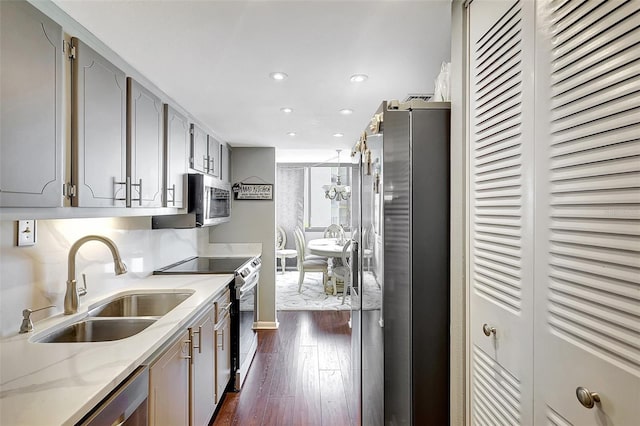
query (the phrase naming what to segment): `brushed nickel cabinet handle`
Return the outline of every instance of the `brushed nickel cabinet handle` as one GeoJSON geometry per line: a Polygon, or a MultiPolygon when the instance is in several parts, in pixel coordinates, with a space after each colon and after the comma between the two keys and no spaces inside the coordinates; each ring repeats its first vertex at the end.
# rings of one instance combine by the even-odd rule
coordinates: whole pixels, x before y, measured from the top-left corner
{"type": "Polygon", "coordinates": [[[129,188],[127,204],[127,207],[131,207],[131,202],[134,201],[138,201],[138,205],[142,207],[142,193],[143,189],[142,184],[142,179],[140,178],[138,183],[136,184],[130,182],[130,178],[128,176],[127,179],[127,184],[129,188]],[[131,194],[133,190],[132,187],[137,187],[138,189],[138,198],[132,198],[132,194],[131,194]]]}
{"type": "Polygon", "coordinates": [[[217,333],[220,341],[221,342],[217,344],[217,347],[222,350],[224,350],[224,330],[221,330],[217,333]]]}
{"type": "Polygon", "coordinates": [[[166,189],[167,193],[167,206],[170,202],[174,207],[176,202],[175,197],[175,184],[173,184],[171,188],[168,188],[166,189]],[[169,201],[169,192],[171,192],[172,196],[172,197],[169,201]]]}
{"type": "MultiPolygon", "coordinates": [[[[191,360],[192,358],[192,350],[191,346],[192,340],[190,339],[188,340],[183,341],[183,344],[186,345],[188,355],[186,355],[182,358],[184,359],[191,360]]],[[[181,351],[184,352],[184,349],[181,351]]]]}
{"type": "Polygon", "coordinates": [[[482,328],[483,329],[483,333],[488,337],[492,335],[496,335],[496,328],[494,327],[492,327],[485,323],[482,328]]]}
{"type": "Polygon", "coordinates": [[[600,397],[598,393],[592,392],[588,389],[584,387],[576,387],[576,396],[578,400],[584,407],[588,409],[592,409],[596,403],[600,403],[600,397]]]}

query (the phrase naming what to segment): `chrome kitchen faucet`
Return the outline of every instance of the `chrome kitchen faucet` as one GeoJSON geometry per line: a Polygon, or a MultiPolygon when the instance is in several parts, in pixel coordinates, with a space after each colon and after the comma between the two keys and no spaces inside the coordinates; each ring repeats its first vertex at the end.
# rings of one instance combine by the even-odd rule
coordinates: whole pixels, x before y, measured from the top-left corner
{"type": "Polygon", "coordinates": [[[126,266],[122,261],[117,247],[111,239],[102,236],[94,235],[88,235],[76,241],[70,248],[68,259],[68,277],[64,303],[64,314],[67,315],[76,313],[78,308],[78,292],[76,279],[75,278],[76,270],[75,258],[80,247],[85,243],[89,241],[99,241],[105,244],[110,250],[112,254],[114,262],[114,270],[116,275],[120,275],[127,272],[126,266]]]}

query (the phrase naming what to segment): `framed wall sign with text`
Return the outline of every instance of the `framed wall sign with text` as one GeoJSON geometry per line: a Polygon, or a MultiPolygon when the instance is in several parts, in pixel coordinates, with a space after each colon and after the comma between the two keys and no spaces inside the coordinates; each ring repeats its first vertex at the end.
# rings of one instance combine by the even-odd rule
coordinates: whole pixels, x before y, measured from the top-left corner
{"type": "Polygon", "coordinates": [[[232,189],[234,193],[234,200],[273,200],[273,184],[257,184],[237,183],[233,185],[232,189]]]}

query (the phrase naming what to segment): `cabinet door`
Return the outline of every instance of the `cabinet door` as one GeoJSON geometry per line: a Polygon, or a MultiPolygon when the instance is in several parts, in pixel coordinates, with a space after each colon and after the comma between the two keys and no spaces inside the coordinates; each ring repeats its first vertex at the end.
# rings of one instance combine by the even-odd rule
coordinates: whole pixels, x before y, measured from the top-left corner
{"type": "Polygon", "coordinates": [[[149,422],[153,426],[168,425],[166,426],[185,425],[189,424],[189,334],[186,330],[176,343],[167,350],[150,368],[149,422]]]}
{"type": "Polygon", "coordinates": [[[191,416],[193,425],[207,425],[213,414],[215,409],[215,386],[214,382],[215,378],[214,370],[215,362],[214,339],[214,310],[212,306],[196,321],[194,326],[190,328],[193,347],[192,353],[191,384],[192,399],[191,402],[191,416]]]}
{"type": "Polygon", "coordinates": [[[227,315],[218,325],[216,329],[216,380],[216,391],[215,400],[216,404],[220,402],[231,376],[231,363],[230,340],[230,323],[229,316],[227,315]]]}
{"type": "Polygon", "coordinates": [[[534,370],[535,374],[535,424],[577,425],[582,426],[639,424],[640,414],[640,159],[640,62],[639,2],[572,1],[559,7],[549,0],[538,2],[536,78],[536,254],[536,309],[534,370]],[[589,409],[579,402],[575,391],[580,387],[599,394],[600,402],[589,409]]]}
{"type": "Polygon", "coordinates": [[[27,2],[0,1],[0,105],[0,203],[0,207],[57,207],[62,205],[62,185],[64,177],[62,154],[62,53],[63,39],[62,28],[27,2]]]}
{"type": "Polygon", "coordinates": [[[220,158],[220,179],[226,182],[230,182],[230,165],[229,148],[226,143],[222,143],[220,153],[221,151],[220,158]]]}
{"type": "Polygon", "coordinates": [[[213,176],[220,177],[220,142],[211,136],[208,136],[208,144],[209,162],[209,166],[208,173],[213,176]]]}
{"type": "Polygon", "coordinates": [[[208,136],[204,131],[194,124],[191,124],[191,148],[190,165],[193,169],[204,173],[208,172],[209,168],[208,143],[208,136]]]}
{"type": "Polygon", "coordinates": [[[186,179],[188,171],[189,139],[190,132],[187,118],[179,113],[166,103],[164,106],[165,146],[164,201],[163,206],[181,208],[184,206],[184,190],[186,187],[186,179]]]}
{"type": "Polygon", "coordinates": [[[533,123],[534,91],[532,73],[533,65],[534,9],[531,1],[479,1],[470,4],[470,130],[470,183],[470,312],[471,418],[473,424],[533,424],[533,236],[533,157],[535,144],[533,123]]]}
{"type": "Polygon", "coordinates": [[[72,43],[76,52],[76,59],[72,61],[72,116],[76,118],[72,120],[72,180],[76,187],[76,196],[72,198],[72,205],[82,207],[96,207],[125,206],[126,188],[126,78],[123,72],[77,38],[73,38],[72,43]]]}
{"type": "Polygon", "coordinates": [[[130,193],[127,207],[162,207],[162,199],[164,159],[163,116],[163,105],[160,99],[129,76],[127,80],[127,175],[130,181],[129,189],[130,193]]]}

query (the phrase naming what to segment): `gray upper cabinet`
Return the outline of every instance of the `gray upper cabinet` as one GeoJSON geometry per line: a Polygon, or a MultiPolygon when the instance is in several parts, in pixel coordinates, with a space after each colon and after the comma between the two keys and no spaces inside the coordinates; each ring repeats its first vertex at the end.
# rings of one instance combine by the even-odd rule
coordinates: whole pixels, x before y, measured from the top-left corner
{"type": "Polygon", "coordinates": [[[222,143],[220,149],[220,179],[226,182],[230,182],[230,157],[229,155],[230,151],[228,146],[226,143],[222,143]]]}
{"type": "Polygon", "coordinates": [[[191,148],[190,167],[198,171],[206,173],[209,171],[208,142],[208,136],[203,130],[194,124],[191,124],[191,148]]]}
{"type": "Polygon", "coordinates": [[[164,108],[165,142],[165,164],[166,168],[164,173],[165,183],[164,207],[184,208],[184,189],[186,186],[186,178],[188,171],[188,165],[190,134],[190,130],[188,119],[179,113],[173,108],[165,103],[164,108]]]}
{"type": "Polygon", "coordinates": [[[127,194],[127,207],[161,207],[163,200],[164,143],[163,132],[163,104],[160,99],[129,76],[127,80],[127,194]]]}
{"type": "Polygon", "coordinates": [[[220,142],[211,136],[208,136],[208,142],[209,164],[209,168],[208,173],[213,176],[220,178],[220,142]]]}
{"type": "Polygon", "coordinates": [[[64,179],[62,140],[62,77],[63,33],[61,27],[27,2],[0,1],[0,105],[0,203],[0,207],[58,207],[63,205],[62,191],[64,179]]]}
{"type": "Polygon", "coordinates": [[[96,207],[125,206],[126,194],[126,110],[127,91],[125,73],[112,64],[77,38],[72,38],[72,45],[75,50],[75,58],[72,62],[72,145],[72,181],[77,191],[71,202],[74,206],[85,207],[96,207]]]}

